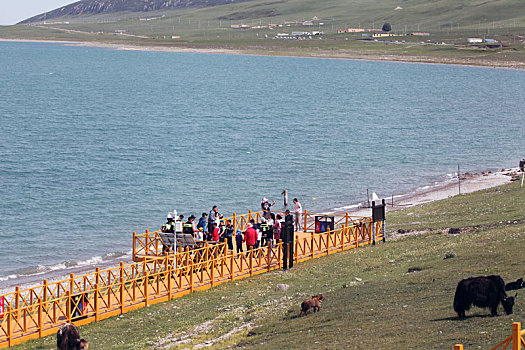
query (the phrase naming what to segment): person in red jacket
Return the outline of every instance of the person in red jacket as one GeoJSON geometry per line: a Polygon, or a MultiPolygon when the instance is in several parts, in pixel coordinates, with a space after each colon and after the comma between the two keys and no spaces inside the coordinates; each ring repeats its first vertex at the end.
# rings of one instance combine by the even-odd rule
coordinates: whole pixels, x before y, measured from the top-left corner
{"type": "Polygon", "coordinates": [[[247,251],[249,252],[251,248],[255,249],[255,245],[257,241],[257,231],[253,228],[252,224],[248,224],[248,228],[246,229],[244,238],[243,242],[245,242],[247,247],[247,251]]]}
{"type": "Polygon", "coordinates": [[[211,233],[212,231],[212,241],[217,242],[219,241],[219,235],[220,229],[218,228],[216,223],[213,223],[212,226],[213,227],[211,233]]]}

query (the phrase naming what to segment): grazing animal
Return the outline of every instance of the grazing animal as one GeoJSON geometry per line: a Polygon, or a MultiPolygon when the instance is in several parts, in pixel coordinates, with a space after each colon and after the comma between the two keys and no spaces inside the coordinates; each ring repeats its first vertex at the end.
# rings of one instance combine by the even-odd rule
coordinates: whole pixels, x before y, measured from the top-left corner
{"type": "Polygon", "coordinates": [[[520,289],[525,288],[525,283],[522,277],[519,280],[518,278],[515,282],[511,282],[505,285],[505,289],[506,291],[511,290],[516,290],[520,289]]]}
{"type": "Polygon", "coordinates": [[[308,310],[313,307],[313,312],[319,311],[321,302],[325,300],[324,296],[321,294],[317,295],[313,295],[311,299],[303,301],[301,305],[302,310],[301,311],[300,316],[306,315],[308,310]]]}
{"type": "Polygon", "coordinates": [[[458,283],[454,299],[454,309],[460,318],[465,318],[465,310],[469,310],[472,304],[482,308],[490,308],[491,316],[497,316],[497,309],[500,302],[508,316],[513,313],[512,309],[514,304],[514,297],[507,297],[505,290],[505,284],[503,280],[500,276],[492,275],[488,276],[473,277],[462,280],[458,283]]]}
{"type": "Polygon", "coordinates": [[[78,328],[74,324],[70,323],[66,323],[61,325],[57,333],[57,350],[88,350],[88,343],[85,339],[81,339],[79,333],[78,328]]]}

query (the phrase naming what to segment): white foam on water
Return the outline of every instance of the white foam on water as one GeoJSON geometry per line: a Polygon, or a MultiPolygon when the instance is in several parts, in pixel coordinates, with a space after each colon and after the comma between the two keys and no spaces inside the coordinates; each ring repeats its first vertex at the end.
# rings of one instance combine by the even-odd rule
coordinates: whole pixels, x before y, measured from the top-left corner
{"type": "Polygon", "coordinates": [[[0,277],[0,282],[2,281],[6,281],[8,280],[17,278],[20,275],[13,274],[12,275],[4,276],[5,277],[0,277]]]}
{"type": "Polygon", "coordinates": [[[362,204],[358,203],[359,204],[354,204],[341,207],[335,208],[333,208],[334,212],[341,211],[345,210],[358,208],[362,206],[362,204]]]}

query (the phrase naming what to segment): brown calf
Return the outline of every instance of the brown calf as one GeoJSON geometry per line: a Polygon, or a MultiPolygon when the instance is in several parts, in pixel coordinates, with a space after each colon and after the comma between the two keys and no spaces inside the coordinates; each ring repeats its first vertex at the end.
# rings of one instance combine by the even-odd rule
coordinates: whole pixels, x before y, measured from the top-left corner
{"type": "Polygon", "coordinates": [[[303,301],[301,305],[302,310],[300,314],[300,316],[302,316],[306,315],[308,310],[313,307],[313,312],[319,311],[321,302],[325,300],[324,296],[321,294],[313,296],[312,297],[312,298],[308,300],[303,301]]]}
{"type": "Polygon", "coordinates": [[[78,328],[74,324],[70,323],[66,323],[61,325],[57,333],[57,350],[88,350],[88,343],[85,339],[81,339],[79,333],[78,328]]]}

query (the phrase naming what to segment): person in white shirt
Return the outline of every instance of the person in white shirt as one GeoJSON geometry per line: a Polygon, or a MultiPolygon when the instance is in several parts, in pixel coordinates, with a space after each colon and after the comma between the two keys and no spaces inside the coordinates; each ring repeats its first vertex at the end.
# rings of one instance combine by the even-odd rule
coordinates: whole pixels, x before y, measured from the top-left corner
{"type": "Polygon", "coordinates": [[[295,199],[294,197],[293,202],[295,205],[295,230],[298,231],[301,227],[301,222],[303,209],[301,204],[296,197],[295,199]]]}

